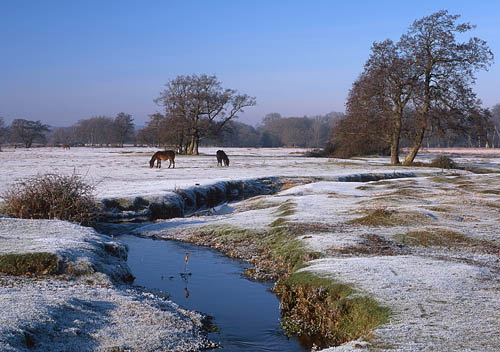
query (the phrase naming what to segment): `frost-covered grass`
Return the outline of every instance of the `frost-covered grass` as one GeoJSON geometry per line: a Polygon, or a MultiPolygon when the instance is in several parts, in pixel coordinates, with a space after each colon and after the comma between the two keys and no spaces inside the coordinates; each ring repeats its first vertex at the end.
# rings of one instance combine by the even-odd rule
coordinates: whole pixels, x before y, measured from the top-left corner
{"type": "MultiPolygon", "coordinates": [[[[298,177],[303,176],[330,177],[355,174],[366,172],[386,172],[391,173],[401,169],[384,165],[377,159],[346,165],[344,160],[323,158],[307,158],[296,152],[301,150],[272,148],[267,149],[243,148],[229,148],[225,149],[231,161],[231,167],[218,167],[215,155],[217,148],[202,148],[199,156],[176,155],[176,169],[160,168],[149,168],[149,161],[156,148],[100,148],[76,147],[69,150],[58,148],[46,148],[18,149],[4,148],[0,155],[2,159],[2,176],[0,180],[0,195],[9,186],[20,180],[41,174],[54,173],[65,175],[79,174],[85,181],[95,186],[96,198],[128,198],[136,196],[156,196],[180,189],[185,189],[192,186],[212,184],[217,181],[240,180],[274,176],[287,176],[298,177]]],[[[422,170],[421,173],[434,173],[435,170],[422,170]]]]}
{"type": "MultiPolygon", "coordinates": [[[[496,351],[500,343],[500,321],[497,308],[500,304],[500,264],[498,260],[500,239],[498,231],[500,220],[497,204],[500,199],[494,191],[500,184],[499,173],[473,174],[461,170],[449,172],[439,169],[429,177],[375,181],[366,183],[323,181],[297,185],[272,196],[261,197],[258,201],[275,206],[253,208],[247,205],[256,200],[243,201],[232,205],[238,212],[191,219],[175,228],[168,227],[169,220],[138,231],[145,235],[149,233],[174,238],[195,230],[200,225],[224,226],[228,225],[242,229],[256,229],[263,231],[295,226],[303,230],[294,239],[304,244],[298,248],[320,253],[321,258],[307,262],[302,270],[321,277],[345,284],[362,297],[372,298],[391,310],[389,321],[354,342],[327,350],[332,351],[355,351],[364,346],[371,350],[386,351],[496,351]],[[383,226],[376,222],[359,223],[356,219],[375,213],[378,209],[388,210],[390,216],[383,226]],[[281,204],[293,204],[293,212],[283,214],[278,208],[281,204]]],[[[480,164],[494,171],[500,169],[500,160],[489,156],[486,163],[482,157],[457,158],[458,164],[471,163],[480,164]]],[[[371,159],[365,170],[376,170],[375,164],[379,159],[371,159]]],[[[360,173],[359,168],[353,167],[351,173],[360,173]]]]}
{"type": "MultiPolygon", "coordinates": [[[[469,165],[486,169],[494,173],[476,174],[463,170],[391,167],[387,158],[362,158],[346,161],[323,158],[308,159],[283,150],[226,149],[232,164],[229,168],[216,168],[215,149],[202,149],[203,155],[196,157],[178,156],[176,169],[149,169],[148,163],[153,149],[94,149],[74,148],[70,151],[44,149],[28,151],[11,149],[1,154],[4,166],[0,180],[0,190],[21,177],[45,173],[48,169],[70,174],[75,170],[96,183],[98,198],[128,198],[139,196],[156,196],[197,185],[209,185],[221,180],[239,180],[259,177],[280,176],[295,178],[298,182],[290,182],[280,193],[214,208],[211,216],[200,216],[156,222],[137,229],[137,234],[184,239],[189,234],[209,226],[218,231],[206,231],[206,241],[215,240],[229,228],[221,238],[229,248],[233,237],[247,246],[249,259],[264,255],[253,250],[252,243],[269,241],[269,265],[279,265],[284,255],[292,253],[305,260],[293,268],[334,283],[340,283],[357,292],[355,296],[372,299],[391,310],[389,321],[354,342],[328,350],[333,351],[357,351],[359,346],[379,351],[496,351],[500,344],[498,308],[500,304],[499,221],[500,156],[487,149],[489,156],[471,155],[451,158],[460,166],[469,165]],[[338,182],[342,180],[361,181],[361,174],[389,175],[401,171],[414,173],[418,178],[386,180],[367,182],[338,182]],[[390,226],[376,226],[372,223],[355,221],[378,209],[391,211],[390,226]],[[273,232],[278,237],[260,238],[258,234],[273,232]],[[303,253],[318,253],[314,260],[303,253]]],[[[78,250],[86,251],[84,242],[68,242],[61,246],[60,253],[73,254],[76,261],[78,250]]],[[[30,222],[19,221],[19,231],[30,233],[30,222]]],[[[17,240],[27,248],[43,248],[24,241],[21,235],[17,240]]],[[[42,291],[38,288],[26,291],[25,299],[42,291]]],[[[428,162],[437,155],[424,155],[418,160],[428,162]]],[[[15,288],[22,283],[9,278],[9,285],[15,288]]],[[[109,316],[103,310],[97,310],[96,317],[109,316]]],[[[33,280],[22,287],[38,287],[33,280]]],[[[45,293],[36,298],[46,303],[45,293]]],[[[93,250],[84,255],[91,259],[93,250]]],[[[223,245],[215,241],[212,246],[223,245]]]]}
{"type": "Polygon", "coordinates": [[[60,351],[129,350],[154,351],[160,350],[181,351],[197,350],[211,345],[201,331],[203,315],[181,309],[173,302],[145,291],[122,285],[120,281],[130,275],[126,261],[126,248],[118,242],[87,228],[56,220],[27,220],[0,218],[0,271],[11,275],[0,274],[0,303],[2,310],[0,317],[0,351],[60,351]]]}

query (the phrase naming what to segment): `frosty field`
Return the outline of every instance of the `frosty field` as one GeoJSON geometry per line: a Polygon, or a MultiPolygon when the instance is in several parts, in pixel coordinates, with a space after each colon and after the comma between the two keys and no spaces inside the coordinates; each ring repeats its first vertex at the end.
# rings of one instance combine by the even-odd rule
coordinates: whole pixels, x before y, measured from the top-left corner
{"type": "MultiPolygon", "coordinates": [[[[500,233],[500,153],[478,151],[474,154],[452,157],[461,165],[490,172],[480,174],[469,171],[388,166],[388,158],[364,158],[349,160],[304,157],[302,150],[225,148],[231,162],[231,167],[217,167],[214,148],[201,149],[201,156],[176,156],[176,169],[168,169],[165,161],[161,169],[149,168],[149,160],[154,150],[149,148],[73,148],[69,150],[45,148],[27,150],[6,148],[1,154],[0,194],[11,184],[26,177],[47,173],[79,174],[96,187],[97,199],[163,195],[190,187],[207,185],[226,180],[250,180],[262,177],[288,177],[288,184],[277,194],[253,198],[211,209],[211,215],[158,221],[135,229],[138,235],[190,240],[196,232],[208,226],[228,227],[264,231],[278,218],[302,230],[297,232],[297,238],[307,250],[320,253],[321,257],[308,263],[304,270],[354,287],[359,295],[369,296],[391,309],[390,321],[364,337],[327,351],[354,351],[360,348],[376,351],[496,351],[500,345],[500,233]],[[365,182],[339,182],[339,177],[362,174],[393,174],[397,172],[411,173],[414,177],[365,182]],[[291,204],[292,211],[277,216],[277,208],[284,203],[291,204]]],[[[102,301],[113,300],[113,307],[127,306],[133,300],[134,309],[147,311],[155,316],[165,314],[155,303],[112,282],[111,277],[125,270],[121,261],[108,263],[105,254],[95,254],[109,239],[91,230],[57,221],[0,219],[0,254],[41,250],[63,255],[70,262],[86,263],[95,270],[93,283],[62,281],[56,278],[43,279],[0,277],[0,298],[9,319],[0,320],[0,349],[8,351],[13,332],[26,331],[26,326],[43,326],[45,320],[67,325],[62,316],[50,314],[51,309],[71,305],[73,310],[85,310],[87,306],[75,302],[89,301],[94,289],[102,301]],[[31,300],[34,304],[21,304],[31,300]]],[[[93,332],[83,336],[73,331],[49,332],[57,336],[76,336],[84,342],[93,341],[89,349],[99,350],[124,344],[129,333],[131,348],[150,343],[119,324],[120,319],[130,319],[118,314],[119,308],[111,309],[111,318],[103,319],[101,310],[76,316],[75,320],[82,321],[91,315],[96,318],[82,328],[93,332]]],[[[165,303],[170,313],[161,323],[176,344],[176,350],[186,350],[206,343],[197,333],[198,316],[178,309],[174,303],[165,303]]],[[[131,319],[132,326],[148,326],[143,321],[131,319]]],[[[418,160],[429,160],[432,156],[423,155],[418,160]]]]}

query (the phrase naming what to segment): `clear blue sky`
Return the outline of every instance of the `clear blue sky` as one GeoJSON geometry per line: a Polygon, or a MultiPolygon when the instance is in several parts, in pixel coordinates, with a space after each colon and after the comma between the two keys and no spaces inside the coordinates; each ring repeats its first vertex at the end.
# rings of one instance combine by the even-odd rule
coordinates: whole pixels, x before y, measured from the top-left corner
{"type": "MultiPolygon", "coordinates": [[[[113,116],[122,111],[132,114],[137,124],[144,124],[150,114],[160,110],[153,102],[167,81],[181,74],[215,74],[226,88],[233,88],[257,98],[258,105],[249,109],[240,117],[242,122],[256,124],[268,112],[280,112],[284,117],[323,114],[333,111],[343,111],[348,90],[361,71],[372,43],[389,38],[397,41],[414,20],[442,9],[462,15],[461,20],[478,25],[472,34],[486,40],[500,62],[500,0],[412,1],[315,1],[171,0],[156,1],[66,0],[0,0],[0,114],[9,123],[15,118],[40,120],[53,126],[68,126],[79,120],[99,115],[113,116]]],[[[489,71],[478,75],[476,91],[487,108],[500,102],[500,70],[497,62],[489,71]]]]}

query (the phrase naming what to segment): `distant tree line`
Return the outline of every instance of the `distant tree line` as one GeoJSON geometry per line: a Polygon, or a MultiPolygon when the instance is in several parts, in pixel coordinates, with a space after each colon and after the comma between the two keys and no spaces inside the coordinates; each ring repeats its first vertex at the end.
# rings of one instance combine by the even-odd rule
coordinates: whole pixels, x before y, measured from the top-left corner
{"type": "Polygon", "coordinates": [[[392,164],[399,164],[400,147],[407,146],[410,150],[403,161],[403,165],[410,165],[423,145],[445,146],[459,145],[470,146],[499,146],[498,126],[495,122],[494,112],[482,107],[471,87],[475,80],[475,72],[488,68],[493,59],[493,54],[484,41],[475,37],[459,43],[457,39],[475,27],[468,23],[457,23],[458,15],[451,15],[443,10],[414,22],[396,44],[390,39],[373,44],[370,55],[359,78],[352,85],[346,104],[346,117],[333,129],[327,149],[333,155],[345,157],[362,154],[385,153],[390,155],[392,164]]]}
{"type": "MultiPolygon", "coordinates": [[[[29,148],[34,143],[42,145],[61,146],[66,144],[72,146],[115,146],[120,147],[126,144],[154,146],[161,148],[179,148],[182,153],[189,152],[190,140],[171,125],[172,120],[166,119],[164,115],[157,113],[152,115],[144,128],[136,129],[131,115],[124,113],[119,113],[115,118],[103,116],[99,116],[81,120],[69,127],[52,128],[38,121],[32,121],[21,119],[14,120],[11,126],[4,127],[4,121],[0,117],[0,143],[21,144],[29,148]]],[[[309,117],[283,117],[278,113],[271,113],[266,115],[257,127],[233,120],[226,122],[218,132],[204,134],[199,143],[204,146],[237,147],[286,147],[323,148],[327,142],[333,126],[344,117],[343,113],[334,112],[324,115],[309,117]]]]}
{"type": "Polygon", "coordinates": [[[0,143],[5,143],[17,145],[20,144],[27,148],[32,147],[34,143],[42,145],[60,146],[65,144],[72,145],[108,146],[112,145],[117,146],[122,146],[126,143],[134,143],[135,137],[135,129],[132,116],[125,113],[119,113],[115,118],[100,116],[82,120],[69,127],[52,128],[42,122],[23,119],[17,119],[13,120],[10,126],[5,126],[4,119],[0,117],[0,143]]]}
{"type": "MultiPolygon", "coordinates": [[[[339,112],[332,112],[325,115],[310,117],[283,117],[278,113],[268,113],[256,127],[233,120],[228,122],[216,137],[203,139],[200,145],[207,146],[234,147],[286,147],[321,148],[333,141],[343,140],[342,148],[336,147],[335,151],[358,151],[357,155],[370,154],[390,154],[389,143],[382,141],[372,133],[347,134],[342,136],[345,131],[367,130],[370,119],[354,119],[339,112]]],[[[175,140],[168,138],[169,128],[150,128],[152,120],[161,125],[164,117],[155,114],[150,117],[158,116],[158,120],[152,117],[145,128],[135,129],[131,115],[120,112],[115,118],[100,116],[82,120],[69,127],[52,128],[40,122],[21,119],[14,120],[10,126],[6,126],[4,119],[0,116],[0,144],[21,144],[28,148],[34,143],[55,146],[69,145],[111,146],[136,145],[175,148],[175,140]]],[[[500,103],[489,109],[483,110],[484,114],[472,116],[468,126],[463,133],[457,133],[451,130],[435,130],[432,125],[422,144],[427,147],[500,147],[500,103]],[[474,118],[483,120],[477,121],[474,118]]],[[[400,143],[404,148],[411,145],[404,130],[400,143]]],[[[373,130],[382,130],[382,125],[377,125],[373,130]]],[[[347,153],[344,157],[350,157],[347,153]]]]}
{"type": "Polygon", "coordinates": [[[336,122],[343,118],[343,113],[334,112],[324,115],[309,117],[283,117],[278,113],[270,113],[265,116],[262,121],[256,128],[242,123],[232,121],[222,133],[218,139],[207,141],[210,143],[222,146],[231,147],[291,147],[314,148],[323,148],[327,142],[332,128],[336,122]]]}

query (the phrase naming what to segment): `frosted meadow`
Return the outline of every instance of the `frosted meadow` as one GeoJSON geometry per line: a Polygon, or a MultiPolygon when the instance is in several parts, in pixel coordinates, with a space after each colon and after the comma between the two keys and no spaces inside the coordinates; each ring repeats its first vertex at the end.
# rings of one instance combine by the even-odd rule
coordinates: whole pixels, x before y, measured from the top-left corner
{"type": "MultiPolygon", "coordinates": [[[[201,210],[183,218],[158,220],[135,228],[134,234],[195,242],[204,240],[200,234],[210,230],[216,240],[212,246],[224,252],[238,247],[237,242],[222,243],[220,231],[227,228],[250,231],[256,238],[277,225],[297,229],[295,239],[303,251],[318,254],[298,270],[353,287],[352,298],[366,295],[391,310],[387,322],[355,340],[326,351],[350,351],[365,347],[371,350],[426,351],[495,351],[500,344],[498,308],[500,304],[499,215],[500,153],[462,155],[452,158],[464,169],[452,170],[418,167],[392,167],[387,158],[362,158],[350,160],[304,157],[305,150],[226,148],[231,167],[217,167],[214,148],[201,149],[201,156],[176,156],[176,169],[149,168],[149,159],[155,150],[148,148],[57,148],[5,149],[0,155],[2,161],[0,191],[27,177],[48,173],[78,174],[95,186],[97,199],[133,199],[137,197],[168,197],[183,189],[202,188],[219,182],[241,180],[251,185],[254,179],[274,177],[284,182],[281,191],[201,210]],[[367,182],[343,182],[363,179],[360,175],[378,175],[383,179],[367,182]],[[398,172],[402,178],[390,178],[398,172]]],[[[105,350],[110,348],[188,351],[212,346],[201,331],[202,314],[183,309],[174,302],[119,282],[119,278],[127,275],[126,248],[117,240],[88,228],[56,220],[23,220],[0,217],[0,254],[34,252],[52,252],[79,274],[70,279],[57,276],[0,276],[0,299],[5,312],[0,321],[0,345],[2,350],[28,350],[31,341],[43,345],[46,350],[105,350]]],[[[418,160],[427,162],[434,156],[423,154],[418,160]]]]}

